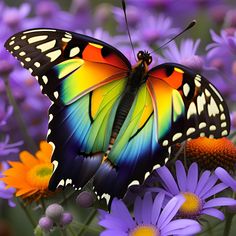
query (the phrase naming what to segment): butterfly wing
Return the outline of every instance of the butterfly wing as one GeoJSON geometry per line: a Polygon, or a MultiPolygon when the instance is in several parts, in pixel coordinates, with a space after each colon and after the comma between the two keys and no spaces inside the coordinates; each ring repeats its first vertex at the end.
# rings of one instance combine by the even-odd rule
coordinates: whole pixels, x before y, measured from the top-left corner
{"type": "Polygon", "coordinates": [[[54,173],[50,181],[50,188],[53,189],[61,185],[72,184],[77,187],[82,187],[94,174],[97,170],[101,162],[102,156],[108,146],[109,138],[117,105],[126,83],[126,77],[131,67],[129,62],[122,53],[111,46],[101,41],[83,35],[52,29],[33,29],[13,35],[5,44],[6,48],[37,78],[43,93],[47,95],[53,102],[49,112],[49,125],[47,141],[54,146],[52,160],[54,167],[54,173]]]}
{"type": "Polygon", "coordinates": [[[36,77],[42,89],[42,93],[47,95],[53,102],[59,102],[63,104],[68,104],[79,98],[98,87],[115,79],[123,77],[131,67],[130,63],[123,54],[113,47],[99,40],[83,35],[56,29],[33,29],[18,33],[14,35],[6,41],[5,46],[21,63],[26,68],[30,71],[32,75],[36,77]]]}
{"type": "Polygon", "coordinates": [[[181,65],[166,63],[149,70],[147,84],[153,101],[155,118],[157,131],[157,140],[164,146],[169,146],[175,143],[184,141],[189,138],[196,138],[200,136],[204,136],[212,138],[219,138],[229,134],[230,126],[230,118],[227,106],[224,100],[216,88],[202,76],[181,65]]]}

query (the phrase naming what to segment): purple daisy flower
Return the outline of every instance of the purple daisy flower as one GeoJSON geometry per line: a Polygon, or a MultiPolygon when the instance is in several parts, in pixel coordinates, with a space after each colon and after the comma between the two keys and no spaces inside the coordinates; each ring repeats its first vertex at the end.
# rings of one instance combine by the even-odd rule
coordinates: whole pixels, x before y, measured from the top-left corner
{"type": "Polygon", "coordinates": [[[19,152],[19,148],[17,148],[23,144],[22,140],[15,143],[9,144],[9,139],[10,141],[9,135],[7,135],[4,141],[0,141],[0,160],[2,161],[6,160],[10,160],[11,158],[10,154],[15,154],[19,152]],[[4,158],[5,157],[7,158],[4,158]]]}
{"type": "Polygon", "coordinates": [[[196,54],[200,43],[200,39],[196,40],[195,42],[191,39],[186,39],[181,41],[179,49],[177,46],[175,42],[170,43],[168,47],[168,48],[163,50],[163,55],[166,61],[170,61],[178,63],[197,70],[199,71],[202,70],[203,66],[203,58],[200,56],[196,54]]]}
{"type": "MultiPolygon", "coordinates": [[[[4,182],[0,180],[0,193],[0,198],[7,200],[8,200],[8,204],[10,207],[14,207],[17,205],[13,202],[13,198],[15,191],[15,189],[14,188],[10,188],[6,189],[6,186],[4,182]]],[[[8,164],[5,162],[1,162],[0,165],[0,179],[3,177],[2,173],[9,168],[8,164]]]]}
{"type": "Polygon", "coordinates": [[[103,236],[123,236],[146,235],[157,235],[161,236],[174,235],[185,235],[194,234],[200,232],[201,228],[198,222],[188,219],[174,219],[179,209],[185,200],[182,196],[176,196],[169,201],[163,209],[165,194],[161,193],[158,194],[153,201],[151,193],[145,193],[143,200],[138,196],[135,201],[134,206],[134,217],[131,215],[122,200],[113,199],[110,213],[100,210],[99,223],[102,226],[106,228],[100,235],[103,236]]]}
{"type": "Polygon", "coordinates": [[[236,181],[224,168],[220,167],[218,167],[215,171],[215,173],[220,180],[226,185],[230,187],[235,193],[236,191],[236,181]]]}
{"type": "Polygon", "coordinates": [[[164,166],[156,170],[158,177],[163,188],[155,187],[148,189],[154,192],[159,192],[164,191],[165,194],[171,198],[172,197],[181,194],[185,197],[186,201],[181,207],[179,211],[180,216],[196,218],[204,214],[212,216],[222,220],[224,219],[224,214],[215,207],[236,205],[236,200],[230,198],[224,197],[220,197],[208,200],[211,197],[229,187],[223,183],[216,184],[218,179],[216,175],[209,172],[211,171],[204,171],[199,177],[197,172],[199,172],[197,163],[191,164],[187,173],[181,161],[176,161],[175,165],[176,169],[176,176],[177,182],[169,170],[166,166],[164,166]]]}
{"type": "Polygon", "coordinates": [[[72,15],[71,14],[61,10],[59,4],[54,1],[50,0],[46,0],[42,1],[37,1],[36,5],[35,14],[36,14],[35,23],[38,27],[49,27],[62,28],[70,30],[75,28],[75,22],[72,15]]]}
{"type": "Polygon", "coordinates": [[[220,90],[224,96],[230,100],[235,101],[236,99],[235,86],[236,88],[236,62],[235,64],[236,56],[236,33],[228,32],[227,30],[223,30],[219,36],[214,31],[210,31],[213,43],[209,44],[206,48],[208,51],[206,59],[206,63],[209,65],[209,69],[213,69],[213,73],[214,83],[220,90]]]}
{"type": "Polygon", "coordinates": [[[24,29],[34,27],[34,24],[28,19],[26,19],[28,16],[30,12],[31,8],[29,4],[27,3],[23,3],[23,4],[18,7],[20,8],[4,6],[1,13],[0,25],[1,27],[0,38],[5,40],[6,39],[11,35],[16,32],[24,29]]]}
{"type": "Polygon", "coordinates": [[[172,19],[161,14],[157,16],[151,15],[147,13],[142,13],[143,17],[146,20],[141,21],[137,28],[136,34],[138,35],[139,40],[143,41],[150,45],[157,44],[162,44],[170,38],[177,34],[179,32],[179,28],[174,28],[172,25],[172,19]]]}
{"type": "Polygon", "coordinates": [[[13,107],[7,104],[6,103],[5,99],[2,97],[0,97],[0,127],[5,126],[7,123],[8,118],[12,115],[13,111],[13,107]]]}

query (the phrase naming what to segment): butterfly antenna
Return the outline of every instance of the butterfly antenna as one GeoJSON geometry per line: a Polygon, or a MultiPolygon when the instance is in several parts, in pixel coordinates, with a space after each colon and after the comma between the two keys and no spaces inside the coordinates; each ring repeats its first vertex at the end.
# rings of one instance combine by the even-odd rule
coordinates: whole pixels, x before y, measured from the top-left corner
{"type": "Polygon", "coordinates": [[[192,28],[196,23],[196,20],[194,20],[190,23],[189,24],[189,25],[179,33],[175,36],[169,40],[161,46],[155,50],[150,53],[150,54],[159,50],[164,47],[172,41],[174,40],[185,32],[192,28]]]}
{"type": "Polygon", "coordinates": [[[132,42],[130,33],[128,23],[126,11],[126,5],[125,0],[122,0],[122,6],[124,13],[126,26],[128,34],[128,35],[132,49],[135,60],[136,58],[136,57],[134,49],[133,42],[132,42]]]}

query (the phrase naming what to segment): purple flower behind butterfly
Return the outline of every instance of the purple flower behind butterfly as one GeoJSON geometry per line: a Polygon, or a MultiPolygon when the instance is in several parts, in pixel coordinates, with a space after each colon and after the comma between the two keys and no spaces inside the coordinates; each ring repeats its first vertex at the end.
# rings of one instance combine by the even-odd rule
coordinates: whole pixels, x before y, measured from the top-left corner
{"type": "Polygon", "coordinates": [[[236,84],[236,30],[235,32],[229,29],[221,31],[220,35],[216,34],[213,30],[210,31],[213,43],[209,44],[206,49],[208,50],[206,61],[209,66],[209,68],[213,69],[213,73],[214,83],[220,90],[225,97],[233,101],[236,101],[236,94],[235,90],[236,84]]]}
{"type": "Polygon", "coordinates": [[[169,39],[171,38],[179,32],[179,28],[173,27],[173,24],[172,19],[161,14],[157,16],[153,15],[149,15],[147,12],[142,14],[142,16],[143,20],[138,24],[137,31],[133,34],[137,34],[139,39],[139,41],[143,41],[145,42],[149,45],[158,45],[160,46],[169,39]]]}
{"type": "Polygon", "coordinates": [[[1,27],[0,35],[0,39],[4,40],[14,33],[21,30],[28,28],[34,27],[35,26],[34,22],[28,20],[27,18],[30,12],[31,8],[29,4],[27,3],[22,3],[19,8],[15,7],[11,7],[4,5],[2,5],[0,20],[0,29],[1,27]]]}
{"type": "MultiPolygon", "coordinates": [[[[5,188],[6,186],[4,182],[0,180],[0,198],[4,199],[8,201],[8,205],[11,207],[15,207],[17,205],[13,202],[13,198],[15,191],[15,189],[13,188],[9,188],[7,189],[5,188]]],[[[2,176],[2,172],[3,172],[9,168],[8,164],[5,162],[0,162],[0,178],[4,177],[2,176]]]]}
{"type": "Polygon", "coordinates": [[[199,55],[197,53],[198,48],[200,43],[200,39],[199,39],[194,42],[194,40],[190,39],[184,39],[186,40],[182,40],[179,47],[177,45],[175,42],[171,42],[166,49],[163,49],[163,56],[165,60],[169,62],[170,61],[181,64],[195,70],[200,71],[203,69],[204,62],[203,58],[199,55]]]}

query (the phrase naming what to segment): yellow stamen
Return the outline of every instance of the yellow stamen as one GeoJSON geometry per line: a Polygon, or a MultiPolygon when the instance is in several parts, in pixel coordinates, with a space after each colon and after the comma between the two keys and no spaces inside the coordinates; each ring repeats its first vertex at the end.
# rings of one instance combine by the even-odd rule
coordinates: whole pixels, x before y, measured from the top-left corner
{"type": "Polygon", "coordinates": [[[140,226],[138,226],[128,235],[131,236],[145,236],[143,235],[148,236],[158,236],[160,235],[158,229],[153,226],[149,225],[150,226],[144,225],[140,226]]]}
{"type": "Polygon", "coordinates": [[[193,193],[189,192],[184,192],[186,193],[182,193],[186,200],[182,205],[179,211],[180,213],[181,214],[187,216],[193,216],[198,215],[199,211],[200,211],[202,206],[201,201],[199,197],[193,193]]]}

